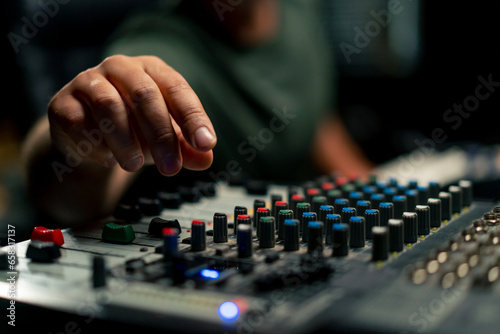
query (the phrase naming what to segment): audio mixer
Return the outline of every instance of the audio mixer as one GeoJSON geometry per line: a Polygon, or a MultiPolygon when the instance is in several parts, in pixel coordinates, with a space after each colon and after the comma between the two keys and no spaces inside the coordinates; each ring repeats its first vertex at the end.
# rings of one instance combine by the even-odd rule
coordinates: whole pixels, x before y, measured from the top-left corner
{"type": "Polygon", "coordinates": [[[500,306],[500,207],[493,202],[473,200],[471,181],[463,180],[451,185],[411,182],[403,183],[395,179],[376,179],[363,180],[347,177],[326,176],[297,185],[279,185],[252,179],[242,184],[199,182],[120,203],[111,217],[81,227],[61,230],[38,226],[33,231],[31,239],[4,247],[0,256],[0,294],[5,306],[4,324],[9,321],[9,308],[25,305],[75,316],[81,322],[68,322],[53,331],[85,332],[85,323],[101,320],[184,333],[314,333],[318,332],[347,333],[371,332],[390,333],[496,333],[500,306]]]}

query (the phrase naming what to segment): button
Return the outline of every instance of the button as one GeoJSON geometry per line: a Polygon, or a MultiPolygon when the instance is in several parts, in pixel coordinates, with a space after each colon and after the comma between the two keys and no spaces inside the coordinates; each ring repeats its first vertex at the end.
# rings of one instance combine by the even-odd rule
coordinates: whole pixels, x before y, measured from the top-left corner
{"type": "Polygon", "coordinates": [[[259,240],[259,248],[271,248],[275,247],[275,232],[276,230],[274,217],[270,216],[265,216],[260,218],[259,223],[259,229],[260,233],[259,240]]]}
{"type": "Polygon", "coordinates": [[[124,244],[132,242],[135,238],[135,234],[133,229],[131,225],[121,225],[114,223],[108,223],[103,228],[101,237],[103,241],[114,243],[122,243],[124,244]]]}
{"type": "Polygon", "coordinates": [[[49,229],[42,226],[38,226],[33,229],[31,236],[31,240],[33,241],[37,241],[52,242],[59,246],[61,246],[64,244],[64,240],[63,235],[60,229],[49,229]]]}
{"type": "Polygon", "coordinates": [[[205,234],[206,227],[205,222],[200,220],[194,220],[192,221],[191,230],[191,251],[204,251],[206,248],[206,232],[205,234]]]}
{"type": "Polygon", "coordinates": [[[385,261],[388,257],[389,242],[388,241],[388,226],[376,226],[372,228],[373,245],[372,246],[372,261],[385,261]]]}
{"type": "Polygon", "coordinates": [[[332,256],[335,257],[347,256],[349,248],[349,226],[346,224],[334,224],[332,227],[332,256]]]}
{"type": "Polygon", "coordinates": [[[180,224],[177,219],[171,220],[166,220],[159,217],[154,217],[151,221],[148,228],[148,233],[156,236],[161,237],[163,229],[168,227],[177,229],[179,235],[181,232],[181,228],[180,224]]]}
{"type": "Polygon", "coordinates": [[[350,247],[357,248],[361,248],[365,246],[365,218],[361,216],[352,216],[349,221],[350,239],[350,247]]]}
{"type": "Polygon", "coordinates": [[[215,213],[213,217],[213,239],[214,243],[224,243],[228,241],[228,228],[227,215],[224,213],[215,213]]]}
{"type": "Polygon", "coordinates": [[[284,223],[284,251],[297,251],[299,248],[299,221],[295,219],[287,219],[284,223]]]}
{"type": "Polygon", "coordinates": [[[58,245],[53,242],[35,241],[30,241],[26,254],[26,257],[30,259],[34,262],[50,263],[61,256],[61,253],[58,245]]]}

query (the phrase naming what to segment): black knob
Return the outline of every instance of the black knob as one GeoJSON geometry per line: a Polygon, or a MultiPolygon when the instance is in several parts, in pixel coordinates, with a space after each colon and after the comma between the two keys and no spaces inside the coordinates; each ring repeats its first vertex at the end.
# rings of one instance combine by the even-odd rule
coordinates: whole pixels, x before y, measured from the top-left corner
{"type": "Polygon", "coordinates": [[[288,219],[293,219],[293,211],[291,210],[286,209],[284,210],[280,210],[278,216],[278,227],[277,225],[278,233],[278,238],[280,239],[284,239],[284,221],[288,219]]]}
{"type": "Polygon", "coordinates": [[[138,204],[140,209],[144,215],[149,216],[151,216],[160,215],[162,210],[163,210],[163,207],[160,200],[156,198],[150,198],[140,197],[138,200],[138,204]]]}
{"type": "Polygon", "coordinates": [[[375,226],[380,226],[380,214],[378,209],[367,209],[369,210],[365,210],[365,221],[366,227],[365,231],[367,240],[368,239],[372,239],[372,228],[375,226]]]}
{"type": "Polygon", "coordinates": [[[448,189],[448,190],[451,195],[451,204],[452,212],[455,213],[460,213],[463,207],[463,192],[461,187],[452,185],[448,189]]]}
{"type": "Polygon", "coordinates": [[[380,220],[380,226],[387,226],[388,224],[388,220],[394,218],[394,206],[392,202],[382,202],[379,204],[380,220]]]}
{"type": "Polygon", "coordinates": [[[446,221],[450,220],[452,215],[451,202],[451,194],[448,192],[440,192],[439,194],[439,198],[441,201],[441,218],[446,221]]]}
{"type": "Polygon", "coordinates": [[[415,243],[417,240],[418,236],[417,217],[417,213],[415,212],[404,212],[402,216],[404,233],[404,242],[407,243],[415,243]]]}
{"type": "Polygon", "coordinates": [[[142,212],[137,204],[129,204],[122,203],[118,204],[113,213],[113,217],[119,220],[123,220],[128,222],[132,222],[139,221],[142,217],[143,216],[142,212]]]}
{"type": "Polygon", "coordinates": [[[430,227],[437,228],[441,226],[441,211],[442,213],[441,204],[441,200],[438,198],[429,198],[427,202],[428,207],[429,205],[430,213],[430,227]]]}
{"type": "Polygon", "coordinates": [[[158,198],[161,202],[164,208],[174,209],[178,209],[181,205],[182,203],[182,199],[181,195],[177,192],[171,192],[161,191],[157,193],[158,197],[158,198]]]}
{"type": "Polygon", "coordinates": [[[418,194],[418,190],[414,189],[409,189],[405,191],[405,195],[407,199],[407,212],[415,212],[415,208],[417,204],[418,194]]]}
{"type": "Polygon", "coordinates": [[[181,228],[180,224],[177,219],[169,220],[163,219],[159,217],[153,217],[148,227],[148,233],[152,235],[158,236],[162,236],[163,229],[166,228],[175,228],[178,230],[178,234],[182,233],[181,232],[181,228]]]}
{"type": "Polygon", "coordinates": [[[430,181],[429,184],[428,189],[429,187],[429,197],[432,198],[437,198],[439,195],[440,189],[440,185],[439,183],[434,181],[430,181]]]}
{"type": "Polygon", "coordinates": [[[349,225],[345,224],[334,224],[332,228],[332,256],[336,257],[347,256],[349,248],[349,225]]]}
{"type": "Polygon", "coordinates": [[[339,189],[330,189],[332,190],[328,190],[326,195],[327,197],[327,203],[331,205],[334,205],[336,200],[342,197],[342,191],[339,189]]]}
{"type": "Polygon", "coordinates": [[[392,202],[394,206],[394,218],[399,219],[401,219],[403,212],[407,212],[407,200],[406,196],[402,195],[394,195],[393,198],[392,202]]]}
{"type": "Polygon", "coordinates": [[[255,213],[254,216],[257,223],[256,228],[256,232],[257,236],[260,236],[260,226],[259,221],[260,223],[260,218],[265,217],[271,216],[271,210],[267,208],[263,207],[259,207],[255,213]]]}
{"type": "Polygon", "coordinates": [[[259,208],[265,208],[266,203],[265,202],[264,200],[256,199],[255,198],[253,206],[254,212],[253,210],[254,215],[252,221],[253,219],[253,227],[256,228],[257,228],[258,219],[257,214],[259,208]]]}
{"type": "Polygon", "coordinates": [[[473,192],[472,186],[472,182],[469,180],[459,180],[458,185],[461,189],[462,187],[463,201],[463,206],[465,207],[469,207],[472,203],[473,195],[472,190],[473,192]]]}
{"type": "Polygon", "coordinates": [[[228,228],[227,215],[224,213],[215,213],[213,217],[213,239],[214,243],[224,243],[228,241],[228,228]]]}
{"type": "Polygon", "coordinates": [[[325,225],[324,233],[327,234],[330,230],[331,232],[331,224],[326,224],[327,222],[327,216],[334,213],[334,209],[333,206],[329,205],[322,205],[320,208],[319,214],[318,216],[318,220],[323,222],[326,226],[325,225]]]}
{"type": "Polygon", "coordinates": [[[302,235],[304,234],[307,227],[307,226],[303,221],[303,214],[306,212],[311,212],[310,207],[310,205],[311,204],[302,202],[297,204],[295,217],[300,221],[300,231],[302,235]]]}
{"type": "Polygon", "coordinates": [[[373,245],[372,246],[372,261],[385,261],[388,257],[389,246],[388,235],[388,226],[376,226],[372,228],[373,245]]]}
{"type": "Polygon", "coordinates": [[[237,243],[238,257],[243,258],[251,257],[253,252],[252,237],[252,228],[250,224],[242,224],[238,226],[237,235],[237,243]]]}
{"type": "Polygon", "coordinates": [[[317,255],[321,255],[323,251],[323,226],[324,226],[323,222],[317,221],[309,221],[308,224],[308,229],[309,233],[308,240],[308,252],[317,255]]]}
{"type": "Polygon", "coordinates": [[[429,190],[427,186],[419,186],[417,187],[418,193],[417,204],[420,205],[425,205],[429,196],[429,190]]]}
{"type": "Polygon", "coordinates": [[[361,248],[365,246],[365,218],[361,216],[354,216],[350,218],[349,222],[350,238],[350,247],[357,248],[361,248]]]}
{"type": "Polygon", "coordinates": [[[165,261],[169,261],[177,254],[178,250],[178,233],[177,229],[173,228],[166,228],[162,230],[163,236],[163,253],[165,261]]]}
{"type": "Polygon", "coordinates": [[[260,233],[259,240],[259,248],[271,248],[275,247],[275,221],[274,217],[270,216],[265,216],[260,218],[259,223],[259,229],[260,233]]]}
{"type": "Polygon", "coordinates": [[[297,251],[299,248],[299,221],[295,219],[287,219],[284,223],[284,251],[297,251]]]}
{"type": "Polygon", "coordinates": [[[341,218],[339,214],[335,214],[331,213],[333,214],[329,214],[326,216],[325,227],[325,243],[329,245],[333,244],[333,224],[338,224],[341,222],[341,218]]]}
{"type": "Polygon", "coordinates": [[[366,210],[371,208],[371,202],[367,200],[358,200],[356,203],[356,210],[358,214],[358,215],[363,216],[365,215],[365,212],[366,210]]]}
{"type": "Polygon", "coordinates": [[[334,203],[334,213],[340,214],[342,213],[342,209],[349,206],[349,200],[345,198],[337,198],[334,203]]]}
{"type": "Polygon", "coordinates": [[[191,233],[191,251],[204,251],[206,248],[206,233],[205,222],[200,220],[193,220],[192,222],[191,233]]]}
{"type": "Polygon", "coordinates": [[[349,224],[349,221],[350,217],[355,216],[356,216],[357,213],[355,208],[351,207],[344,207],[342,210],[341,214],[340,212],[341,218],[341,222],[345,224],[349,224]]]}
{"type": "Polygon", "coordinates": [[[271,213],[274,217],[275,215],[276,209],[276,202],[281,202],[285,203],[287,202],[283,202],[283,198],[282,195],[276,194],[271,194],[271,213]]]}
{"type": "Polygon", "coordinates": [[[388,221],[389,237],[389,251],[394,252],[399,252],[403,250],[404,244],[404,234],[403,219],[391,219],[388,221]]]}
{"type": "Polygon", "coordinates": [[[370,200],[372,208],[377,209],[379,208],[379,205],[380,203],[385,201],[385,195],[381,193],[372,193],[374,194],[371,194],[369,201],[370,200]]]}
{"type": "Polygon", "coordinates": [[[61,253],[58,245],[53,242],[35,241],[31,241],[28,246],[26,253],[26,257],[30,259],[33,262],[38,262],[49,263],[60,257],[61,253]]]}
{"type": "Polygon", "coordinates": [[[417,231],[418,235],[426,235],[430,233],[430,210],[429,206],[425,205],[417,205],[416,207],[417,219],[417,231]]]}
{"type": "Polygon", "coordinates": [[[236,236],[237,232],[238,218],[237,220],[238,215],[246,215],[247,213],[247,208],[243,206],[235,206],[234,211],[234,233],[236,236]]]}
{"type": "Polygon", "coordinates": [[[106,285],[106,270],[105,261],[103,257],[101,256],[95,256],[93,257],[92,276],[92,280],[93,288],[98,288],[102,287],[106,285]]]}
{"type": "Polygon", "coordinates": [[[309,240],[309,230],[308,223],[311,221],[316,221],[317,219],[317,214],[314,212],[305,212],[304,214],[303,212],[302,219],[303,230],[302,241],[304,242],[308,242],[309,240]]]}
{"type": "Polygon", "coordinates": [[[327,198],[324,196],[314,196],[312,199],[312,208],[313,212],[316,212],[319,216],[321,206],[326,205],[327,201],[327,198]]]}

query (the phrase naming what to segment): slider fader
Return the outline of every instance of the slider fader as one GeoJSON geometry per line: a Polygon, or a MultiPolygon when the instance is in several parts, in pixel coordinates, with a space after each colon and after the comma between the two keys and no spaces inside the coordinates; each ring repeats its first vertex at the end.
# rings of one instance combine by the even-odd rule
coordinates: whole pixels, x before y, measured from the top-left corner
{"type": "Polygon", "coordinates": [[[414,181],[403,184],[395,179],[383,180],[326,176],[298,185],[281,185],[249,180],[244,186],[221,183],[198,183],[120,203],[111,217],[76,228],[60,230],[39,226],[34,229],[31,239],[16,244],[17,262],[14,269],[8,265],[5,247],[1,257],[0,295],[5,302],[14,299],[17,304],[79,315],[83,309],[92,309],[95,319],[187,333],[269,333],[363,332],[398,333],[497,333],[500,301],[500,207],[491,202],[473,200],[472,182],[465,180],[447,186],[432,182],[423,185],[414,181]],[[16,273],[15,296],[9,295],[7,278],[16,273]]]}

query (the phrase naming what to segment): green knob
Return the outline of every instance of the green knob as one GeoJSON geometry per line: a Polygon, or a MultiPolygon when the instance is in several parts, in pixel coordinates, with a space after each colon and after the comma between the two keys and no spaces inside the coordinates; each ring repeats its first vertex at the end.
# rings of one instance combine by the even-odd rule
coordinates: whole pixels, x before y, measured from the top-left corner
{"type": "Polygon", "coordinates": [[[115,243],[120,243],[124,244],[132,242],[135,238],[135,234],[133,229],[131,225],[121,225],[114,223],[109,223],[104,226],[102,233],[102,240],[105,241],[115,243]]]}

